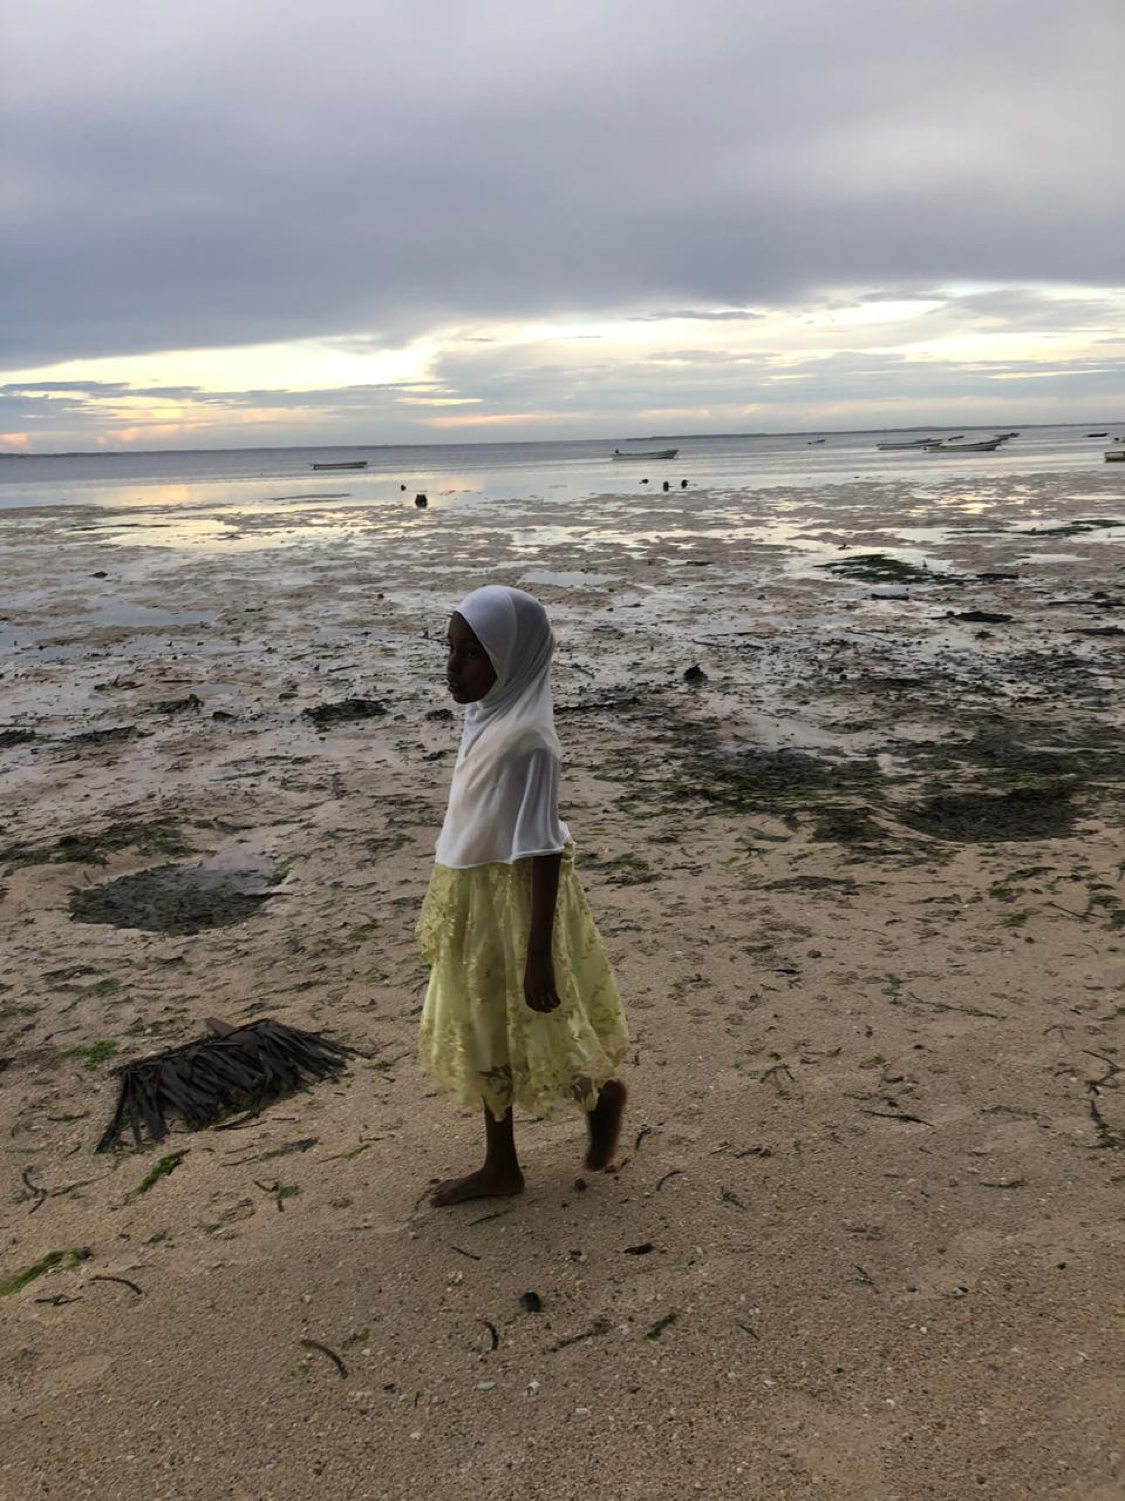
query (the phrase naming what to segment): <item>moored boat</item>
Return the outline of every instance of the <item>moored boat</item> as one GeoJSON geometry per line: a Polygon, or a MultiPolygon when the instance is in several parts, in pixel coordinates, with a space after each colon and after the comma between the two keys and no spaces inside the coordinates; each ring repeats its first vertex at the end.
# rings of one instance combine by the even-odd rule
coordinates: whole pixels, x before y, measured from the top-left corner
{"type": "Polygon", "coordinates": [[[612,454],[613,459],[634,460],[670,460],[675,458],[678,453],[678,448],[661,450],[648,450],[622,451],[616,448],[612,454]]]}
{"type": "Polygon", "coordinates": [[[927,447],[926,451],[932,453],[949,453],[992,452],[999,448],[1006,439],[1007,434],[982,441],[966,443],[940,443],[927,447]]]}
{"type": "Polygon", "coordinates": [[[364,460],[357,461],[321,462],[314,462],[310,465],[313,470],[358,470],[365,469],[368,465],[368,461],[364,460]]]}

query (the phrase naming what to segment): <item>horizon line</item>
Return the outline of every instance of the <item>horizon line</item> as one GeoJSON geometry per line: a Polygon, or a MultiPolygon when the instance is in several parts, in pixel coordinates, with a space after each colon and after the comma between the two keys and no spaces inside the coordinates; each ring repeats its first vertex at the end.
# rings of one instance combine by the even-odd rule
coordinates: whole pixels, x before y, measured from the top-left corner
{"type": "MultiPolygon", "coordinates": [[[[0,450],[0,458],[22,459],[76,457],[105,458],[147,454],[238,453],[277,451],[307,452],[336,450],[365,451],[412,448],[540,446],[544,444],[625,443],[677,440],[682,442],[704,439],[867,435],[871,433],[932,431],[936,432],[951,431],[956,425],[972,431],[1003,427],[1003,422],[976,424],[963,422],[912,424],[900,427],[879,426],[843,429],[817,428],[772,431],[768,430],[650,434],[629,436],[577,438],[503,439],[425,442],[288,444],[244,445],[232,447],[142,448],[43,451],[0,450]]],[[[1055,427],[1081,428],[1093,425],[1118,426],[1125,424],[1125,418],[1089,418],[1082,421],[1022,423],[1021,431],[1055,427]]]]}

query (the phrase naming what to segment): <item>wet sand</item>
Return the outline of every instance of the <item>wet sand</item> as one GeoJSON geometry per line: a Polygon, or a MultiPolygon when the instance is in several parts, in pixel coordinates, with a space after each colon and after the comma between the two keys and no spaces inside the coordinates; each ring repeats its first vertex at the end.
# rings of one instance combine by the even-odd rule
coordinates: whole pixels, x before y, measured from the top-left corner
{"type": "Polygon", "coordinates": [[[125,510],[82,506],[6,512],[0,744],[0,1115],[4,1138],[0,1284],[61,1251],[52,1266],[0,1300],[4,1347],[0,1497],[234,1499],[571,1496],[595,1486],[615,1496],[1109,1501],[1124,1489],[1125,1338],[1120,1293],[1125,1181],[1122,647],[1125,637],[1125,495],[1112,472],[799,490],[716,490],[524,505],[440,496],[357,508],[341,493],[234,511],[199,503],[125,510]],[[563,806],[635,1030],[629,1118],[614,1172],[583,1174],[580,1117],[517,1123],[528,1190],[520,1201],[429,1209],[426,1184],[478,1164],[480,1129],[419,1080],[412,1062],[424,975],[411,942],[457,739],[440,687],[445,611],[484,580],[537,591],[557,623],[559,724],[568,755],[563,806]],[[363,1050],[346,1073],[231,1130],[175,1135],[158,1149],[100,1157],[92,1150],[114,1108],[114,1065],[199,1035],[207,1015],[311,1026],[363,1050]],[[320,726],[303,711],[355,696],[387,712],[320,726]],[[135,1193],[160,1158],[182,1152],[173,1169],[135,1193]],[[208,928],[185,933],[197,889],[208,928]]]}

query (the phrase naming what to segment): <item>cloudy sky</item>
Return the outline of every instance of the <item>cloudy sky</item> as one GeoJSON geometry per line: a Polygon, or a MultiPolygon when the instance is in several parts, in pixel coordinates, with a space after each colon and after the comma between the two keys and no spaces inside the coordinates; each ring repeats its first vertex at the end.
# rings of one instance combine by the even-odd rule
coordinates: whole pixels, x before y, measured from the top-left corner
{"type": "Polygon", "coordinates": [[[1125,400],[1124,4],[1112,0],[463,0],[0,0],[0,447],[29,450],[419,441],[842,428],[945,421],[1083,421],[1121,417],[1125,400]]]}

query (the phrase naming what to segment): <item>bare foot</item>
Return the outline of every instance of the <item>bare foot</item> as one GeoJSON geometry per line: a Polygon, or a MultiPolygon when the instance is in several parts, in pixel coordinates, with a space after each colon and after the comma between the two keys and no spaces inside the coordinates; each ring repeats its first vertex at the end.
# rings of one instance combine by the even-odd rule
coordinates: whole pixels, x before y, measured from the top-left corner
{"type": "Polygon", "coordinates": [[[610,1080],[601,1088],[597,1105],[588,1115],[589,1144],[585,1161],[586,1168],[594,1171],[603,1170],[610,1165],[616,1152],[627,1095],[626,1087],[618,1081],[610,1080]]]}
{"type": "Polygon", "coordinates": [[[501,1172],[487,1167],[464,1177],[445,1180],[436,1187],[430,1197],[431,1204],[436,1207],[445,1207],[465,1201],[484,1197],[517,1195],[524,1190],[524,1179],[518,1168],[513,1171],[501,1172]]]}

